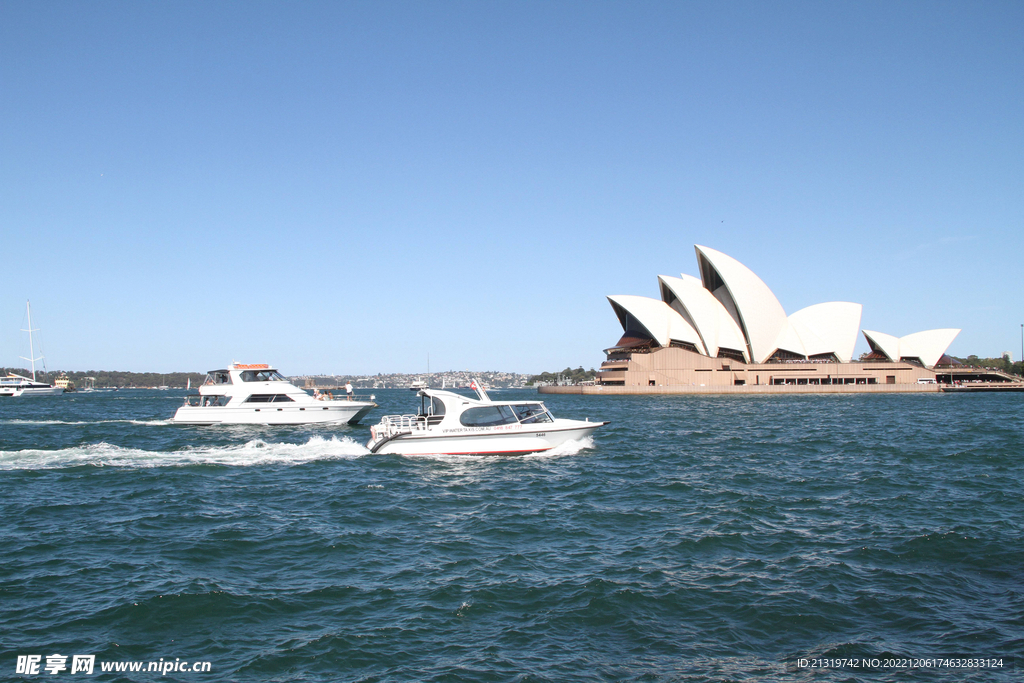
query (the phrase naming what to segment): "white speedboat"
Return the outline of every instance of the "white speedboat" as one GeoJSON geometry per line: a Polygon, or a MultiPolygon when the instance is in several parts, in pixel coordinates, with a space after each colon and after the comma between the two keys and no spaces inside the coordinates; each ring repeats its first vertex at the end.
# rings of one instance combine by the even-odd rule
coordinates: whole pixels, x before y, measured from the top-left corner
{"type": "Polygon", "coordinates": [[[52,396],[64,394],[64,387],[54,386],[12,373],[0,378],[0,397],[20,397],[52,396]]]}
{"type": "Polygon", "coordinates": [[[418,392],[422,404],[416,415],[389,415],[382,418],[379,424],[371,428],[371,438],[365,446],[373,453],[410,455],[431,454],[516,455],[546,451],[566,442],[585,438],[607,423],[554,418],[540,401],[491,401],[480,383],[476,382],[477,399],[449,391],[425,389],[418,392]]]}
{"type": "Polygon", "coordinates": [[[335,399],[328,393],[312,395],[292,384],[275,369],[268,364],[245,364],[233,363],[226,369],[210,371],[198,394],[189,395],[170,421],[175,423],[192,425],[239,424],[294,425],[320,423],[356,423],[377,405],[373,400],[359,400],[335,399]]]}

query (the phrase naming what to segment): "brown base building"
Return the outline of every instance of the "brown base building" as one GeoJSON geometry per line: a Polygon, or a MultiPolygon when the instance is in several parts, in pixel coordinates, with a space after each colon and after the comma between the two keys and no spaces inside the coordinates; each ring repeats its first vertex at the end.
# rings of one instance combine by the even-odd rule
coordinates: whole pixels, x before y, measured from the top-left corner
{"type": "Polygon", "coordinates": [[[796,361],[749,364],[733,359],[711,358],[680,347],[642,349],[615,348],[607,350],[607,359],[602,365],[595,384],[605,387],[670,387],[719,390],[723,387],[824,387],[890,385],[920,385],[937,383],[937,371],[907,362],[802,362],[796,361]]]}
{"type": "Polygon", "coordinates": [[[930,369],[914,363],[873,360],[849,362],[792,362],[749,364],[732,359],[710,358],[682,348],[613,348],[607,350],[608,358],[601,366],[594,384],[584,385],[540,387],[540,393],[613,395],[618,394],[782,394],[833,393],[921,393],[947,391],[1024,390],[1024,384],[1019,378],[996,370],[943,366],[930,369]]]}

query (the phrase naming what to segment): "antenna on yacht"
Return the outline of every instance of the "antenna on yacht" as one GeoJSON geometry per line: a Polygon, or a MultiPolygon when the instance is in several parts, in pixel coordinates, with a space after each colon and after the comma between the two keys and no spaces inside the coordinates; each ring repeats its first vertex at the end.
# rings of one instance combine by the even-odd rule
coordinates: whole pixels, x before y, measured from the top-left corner
{"type": "Polygon", "coordinates": [[[476,391],[478,396],[481,401],[491,402],[482,382],[478,378],[474,378],[470,388],[476,391]]]}
{"type": "Polygon", "coordinates": [[[31,318],[30,303],[27,299],[26,303],[28,322],[28,329],[21,330],[29,333],[30,351],[30,358],[20,357],[21,359],[29,361],[31,364],[32,378],[34,382],[36,380],[35,365],[34,366],[36,360],[42,360],[43,356],[42,355],[37,358],[34,355],[33,339],[32,334],[35,330],[32,327],[31,318]]]}

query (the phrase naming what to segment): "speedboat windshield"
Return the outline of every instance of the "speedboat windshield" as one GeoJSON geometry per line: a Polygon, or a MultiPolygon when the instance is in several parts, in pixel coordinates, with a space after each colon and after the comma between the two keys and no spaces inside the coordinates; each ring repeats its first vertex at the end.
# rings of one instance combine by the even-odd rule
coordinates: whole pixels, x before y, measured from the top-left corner
{"type": "Polygon", "coordinates": [[[460,421],[463,426],[480,427],[489,427],[517,423],[516,418],[508,406],[504,405],[493,405],[489,406],[484,406],[468,408],[460,415],[460,421]]]}
{"type": "Polygon", "coordinates": [[[528,403],[530,404],[512,405],[512,409],[521,423],[525,424],[553,422],[553,420],[550,414],[542,403],[528,403]]]}
{"type": "Polygon", "coordinates": [[[546,423],[553,422],[553,418],[543,405],[539,403],[511,405],[499,404],[468,408],[460,415],[460,423],[465,426],[485,427],[519,423],[523,424],[546,423]]]}

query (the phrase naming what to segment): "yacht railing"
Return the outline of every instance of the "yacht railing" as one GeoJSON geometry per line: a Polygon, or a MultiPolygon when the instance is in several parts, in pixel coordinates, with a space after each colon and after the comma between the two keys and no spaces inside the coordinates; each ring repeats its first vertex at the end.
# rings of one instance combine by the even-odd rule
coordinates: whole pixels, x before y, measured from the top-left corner
{"type": "MultiPolygon", "coordinates": [[[[318,396],[314,397],[319,400],[348,401],[347,395],[343,391],[339,392],[335,392],[322,391],[318,396]]],[[[353,394],[352,401],[372,402],[376,399],[375,394],[353,394]]]]}

